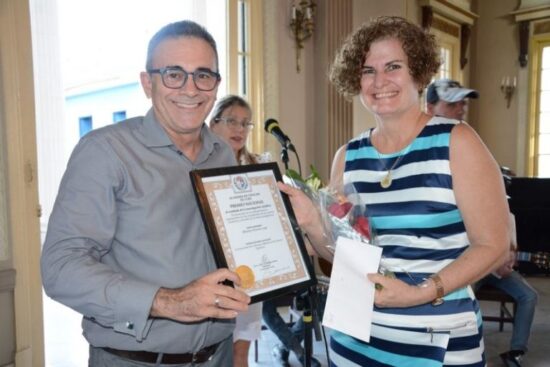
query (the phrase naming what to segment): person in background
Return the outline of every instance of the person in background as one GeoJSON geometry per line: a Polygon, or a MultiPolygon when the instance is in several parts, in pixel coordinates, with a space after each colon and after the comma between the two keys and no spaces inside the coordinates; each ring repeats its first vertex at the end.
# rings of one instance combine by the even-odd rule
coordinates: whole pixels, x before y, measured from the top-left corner
{"type": "MultiPolygon", "coordinates": [[[[439,50],[433,35],[402,17],[384,16],[362,25],[345,40],[331,68],[330,79],[340,93],[349,98],[359,95],[363,105],[375,116],[376,126],[352,139],[337,151],[331,170],[331,186],[338,187],[351,182],[364,201],[373,227],[377,232],[377,244],[382,247],[383,266],[396,275],[368,274],[368,281],[376,284],[370,341],[366,342],[336,331],[331,331],[331,361],[334,365],[459,366],[481,367],[486,365],[480,310],[470,285],[503,264],[508,242],[508,209],[501,175],[497,164],[479,137],[470,126],[458,120],[431,116],[422,112],[420,105],[421,94],[440,67],[439,50]]],[[[321,220],[311,201],[301,191],[279,182],[280,189],[289,195],[298,221],[319,254],[328,259],[333,259],[322,230],[321,220]]]]}
{"type": "MultiPolygon", "coordinates": [[[[269,154],[265,153],[261,155],[253,154],[247,150],[246,145],[248,135],[254,126],[252,120],[252,112],[249,103],[241,97],[234,95],[229,95],[220,99],[214,107],[209,124],[210,128],[214,133],[222,138],[230,145],[235,156],[240,165],[263,163],[267,162],[271,160],[269,154]]],[[[250,343],[260,337],[261,327],[262,303],[256,303],[249,306],[249,310],[244,313],[240,313],[237,317],[235,330],[233,336],[233,366],[238,367],[247,367],[250,343]]]]}
{"type": "Polygon", "coordinates": [[[464,88],[456,81],[448,79],[440,79],[435,81],[428,86],[426,94],[427,110],[430,115],[445,117],[458,120],[464,120],[466,115],[468,106],[467,101],[468,98],[477,99],[479,95],[478,91],[471,89],[464,88]]]}
{"type": "Polygon", "coordinates": [[[68,163],[50,219],[41,260],[41,267],[44,289],[49,296],[83,314],[83,333],[90,346],[89,367],[168,365],[230,366],[232,362],[232,335],[237,314],[248,310],[249,295],[223,283],[227,280],[240,285],[239,275],[226,269],[217,269],[189,177],[190,170],[236,165],[235,157],[229,146],[207,128],[204,122],[214,104],[220,79],[216,43],[206,29],[190,20],[167,24],[152,37],[147,50],[146,71],[141,73],[141,83],[147,97],[152,99],[152,107],[144,117],[136,117],[88,133],[77,144],[68,163]]]}
{"type": "Polygon", "coordinates": [[[514,216],[510,212],[510,248],[508,260],[500,267],[475,284],[476,290],[487,284],[499,289],[512,297],[516,303],[516,310],[514,318],[512,336],[510,343],[510,350],[500,354],[501,359],[508,367],[521,367],[521,363],[524,356],[528,349],[528,342],[538,300],[538,295],[535,289],[515,270],[517,245],[514,216]]]}
{"type": "MultiPolygon", "coordinates": [[[[507,366],[516,367],[521,367],[521,361],[526,352],[531,328],[534,318],[538,295],[535,289],[517,272],[513,268],[516,263],[516,256],[517,246],[515,226],[515,220],[513,214],[509,213],[510,219],[510,249],[507,261],[500,267],[473,285],[476,290],[487,284],[497,288],[514,298],[517,306],[509,351],[503,353],[499,356],[507,366]]],[[[479,93],[475,90],[462,87],[457,81],[446,79],[441,79],[430,84],[427,90],[427,112],[433,115],[455,119],[463,120],[466,112],[467,98],[479,98],[479,93]]]]}
{"type": "Polygon", "coordinates": [[[229,95],[220,99],[215,106],[213,110],[209,125],[212,131],[229,143],[240,166],[241,165],[263,163],[271,161],[271,157],[269,153],[256,154],[249,152],[246,146],[247,139],[254,126],[252,119],[252,112],[249,104],[246,100],[239,96],[233,95],[229,95]]]}

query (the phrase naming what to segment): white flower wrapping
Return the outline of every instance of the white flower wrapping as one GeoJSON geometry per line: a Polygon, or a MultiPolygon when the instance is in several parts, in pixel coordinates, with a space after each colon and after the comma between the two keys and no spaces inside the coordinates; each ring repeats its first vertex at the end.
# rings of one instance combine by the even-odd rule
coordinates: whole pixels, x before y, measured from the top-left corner
{"type": "Polygon", "coordinates": [[[285,177],[285,182],[299,189],[303,192],[311,199],[319,213],[322,220],[323,230],[323,235],[327,240],[327,247],[334,254],[338,236],[370,244],[375,244],[375,235],[369,219],[366,212],[366,205],[360,200],[360,196],[357,192],[352,184],[347,184],[340,188],[335,188],[330,186],[322,187],[317,176],[314,181],[308,179],[304,180],[294,172],[285,177]]]}
{"type": "Polygon", "coordinates": [[[317,193],[320,215],[323,221],[324,230],[329,241],[328,248],[334,252],[338,236],[374,245],[375,237],[371,223],[368,217],[365,204],[361,202],[360,198],[352,184],[344,185],[343,190],[338,190],[331,187],[327,187],[320,189],[317,193]]]}

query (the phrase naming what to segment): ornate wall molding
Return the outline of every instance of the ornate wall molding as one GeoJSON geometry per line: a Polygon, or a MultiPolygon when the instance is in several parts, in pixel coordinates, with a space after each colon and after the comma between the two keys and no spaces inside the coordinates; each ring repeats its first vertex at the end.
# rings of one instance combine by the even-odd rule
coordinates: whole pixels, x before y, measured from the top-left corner
{"type": "Polygon", "coordinates": [[[440,17],[434,17],[432,20],[430,29],[431,28],[433,28],[450,35],[456,38],[460,38],[461,33],[461,29],[454,23],[449,22],[444,19],[440,17]]]}
{"type": "Polygon", "coordinates": [[[524,21],[519,22],[519,52],[518,60],[521,67],[527,66],[528,62],[528,47],[530,27],[529,21],[524,20],[524,21]]]}
{"type": "Polygon", "coordinates": [[[455,3],[450,1],[440,0],[419,0],[419,6],[424,7],[430,7],[433,12],[443,15],[443,16],[460,24],[464,24],[473,25],[475,21],[478,17],[478,15],[470,11],[468,7],[461,3],[455,3]]]}
{"type": "Polygon", "coordinates": [[[466,24],[462,24],[461,28],[460,45],[460,65],[461,69],[464,69],[468,61],[467,56],[466,58],[467,53],[467,49],[470,37],[471,32],[471,28],[470,26],[466,24]]]}
{"type": "Polygon", "coordinates": [[[550,3],[546,0],[522,0],[518,8],[510,13],[518,24],[519,46],[519,53],[518,60],[522,68],[528,65],[528,47],[531,24],[534,20],[541,19],[550,18],[550,3]]]}
{"type": "Polygon", "coordinates": [[[449,1],[441,0],[419,0],[422,11],[422,26],[426,29],[432,28],[437,29],[459,39],[460,39],[460,66],[463,70],[468,61],[466,56],[471,32],[471,28],[478,15],[470,11],[469,4],[455,4],[449,1]],[[446,19],[458,23],[461,27],[457,27],[452,23],[444,20],[446,19]],[[438,17],[434,16],[434,13],[438,13],[438,17]]]}
{"type": "Polygon", "coordinates": [[[530,21],[532,20],[550,17],[550,3],[546,0],[522,0],[517,10],[509,13],[514,16],[516,22],[519,22],[527,20],[530,21]]]}
{"type": "Polygon", "coordinates": [[[550,20],[546,20],[548,21],[544,21],[536,22],[534,25],[533,30],[533,34],[536,35],[550,33],[550,20]]]}

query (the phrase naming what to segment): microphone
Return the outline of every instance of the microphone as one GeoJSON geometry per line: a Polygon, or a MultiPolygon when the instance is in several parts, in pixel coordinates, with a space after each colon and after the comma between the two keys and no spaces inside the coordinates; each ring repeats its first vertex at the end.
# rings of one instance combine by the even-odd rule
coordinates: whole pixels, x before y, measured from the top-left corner
{"type": "Polygon", "coordinates": [[[295,152],[295,149],[289,137],[283,133],[279,125],[278,121],[272,118],[267,119],[264,124],[265,131],[273,135],[285,149],[289,149],[295,152]]]}

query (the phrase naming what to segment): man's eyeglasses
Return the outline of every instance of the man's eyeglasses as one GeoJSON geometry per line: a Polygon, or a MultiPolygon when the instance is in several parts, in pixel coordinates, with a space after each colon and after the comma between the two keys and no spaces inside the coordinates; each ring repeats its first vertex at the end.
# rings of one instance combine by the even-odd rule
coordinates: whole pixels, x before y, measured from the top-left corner
{"type": "Polygon", "coordinates": [[[178,66],[169,66],[163,68],[146,70],[149,74],[158,73],[160,74],[163,83],[165,87],[173,89],[178,89],[183,87],[187,82],[189,75],[191,75],[195,86],[198,90],[205,91],[211,91],[216,87],[221,79],[220,74],[208,69],[200,68],[193,72],[188,72],[178,66]]]}
{"type": "Polygon", "coordinates": [[[248,120],[239,121],[231,117],[220,117],[215,119],[215,121],[221,121],[225,123],[228,127],[232,129],[237,130],[239,127],[249,131],[253,129],[254,125],[255,124],[248,120]]]}

